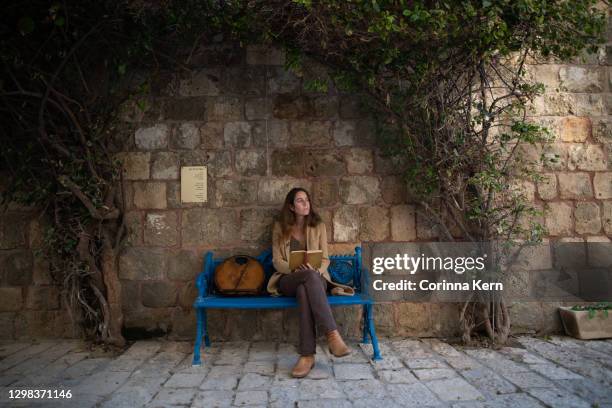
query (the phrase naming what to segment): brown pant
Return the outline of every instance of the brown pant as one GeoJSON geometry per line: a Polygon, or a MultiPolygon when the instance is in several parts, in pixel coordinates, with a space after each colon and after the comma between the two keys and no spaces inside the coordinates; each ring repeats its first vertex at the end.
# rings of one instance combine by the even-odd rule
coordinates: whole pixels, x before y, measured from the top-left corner
{"type": "Polygon", "coordinates": [[[286,296],[295,296],[299,305],[299,327],[300,337],[298,350],[300,355],[310,355],[315,354],[316,346],[316,331],[315,326],[318,325],[327,333],[337,328],[329,303],[326,296],[327,282],[316,270],[309,269],[305,270],[297,270],[287,275],[283,275],[279,282],[279,289],[282,294],[286,296]]]}

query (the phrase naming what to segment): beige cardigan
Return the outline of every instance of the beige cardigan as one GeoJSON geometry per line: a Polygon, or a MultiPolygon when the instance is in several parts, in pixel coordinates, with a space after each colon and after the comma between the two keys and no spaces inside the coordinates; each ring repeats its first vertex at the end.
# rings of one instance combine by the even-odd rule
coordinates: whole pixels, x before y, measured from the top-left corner
{"type": "MultiPolygon", "coordinates": [[[[324,278],[333,289],[333,294],[351,296],[355,294],[354,289],[349,286],[338,283],[332,281],[327,269],[330,263],[328,252],[326,227],[324,223],[320,222],[316,227],[306,226],[306,241],[308,250],[322,250],[322,264],[320,269],[324,278]]],[[[267,287],[268,292],[272,295],[279,296],[281,295],[278,289],[278,281],[283,274],[289,274],[293,271],[289,270],[290,237],[283,239],[282,228],[279,222],[275,221],[273,229],[273,264],[276,271],[270,278],[267,287]]]]}

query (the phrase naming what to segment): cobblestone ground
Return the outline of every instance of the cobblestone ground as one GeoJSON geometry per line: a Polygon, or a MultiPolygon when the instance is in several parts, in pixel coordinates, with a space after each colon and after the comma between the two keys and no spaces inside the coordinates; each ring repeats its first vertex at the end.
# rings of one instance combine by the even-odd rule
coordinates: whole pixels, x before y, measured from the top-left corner
{"type": "Polygon", "coordinates": [[[149,407],[215,407],[244,406],[293,407],[419,407],[426,406],[459,408],[468,407],[612,407],[612,341],[580,341],[565,337],[553,337],[546,340],[520,336],[521,347],[507,347],[500,350],[462,348],[434,339],[383,340],[381,345],[384,361],[370,362],[371,346],[354,343],[352,355],[339,359],[329,355],[322,344],[318,347],[316,368],[304,379],[292,379],[289,373],[297,358],[294,345],[268,342],[237,342],[219,343],[205,350],[203,366],[191,367],[191,346],[189,342],[137,341],[123,355],[112,357],[98,351],[89,351],[83,343],[75,341],[47,341],[24,343],[0,343],[0,406],[149,407]],[[9,391],[26,389],[70,390],[72,399],[9,400],[9,391]]]}

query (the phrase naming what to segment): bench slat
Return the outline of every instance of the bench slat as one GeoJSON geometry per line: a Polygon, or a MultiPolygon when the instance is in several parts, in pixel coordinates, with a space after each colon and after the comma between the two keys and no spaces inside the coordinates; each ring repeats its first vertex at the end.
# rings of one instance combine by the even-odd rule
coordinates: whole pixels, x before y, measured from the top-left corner
{"type": "MultiPolygon", "coordinates": [[[[206,297],[197,299],[193,307],[220,308],[251,309],[270,309],[279,308],[298,307],[295,297],[287,297],[283,296],[279,297],[264,296],[252,297],[234,297],[211,295],[206,297]]],[[[353,296],[327,296],[330,306],[353,305],[373,304],[371,298],[366,295],[360,294],[356,294],[353,296]]]]}

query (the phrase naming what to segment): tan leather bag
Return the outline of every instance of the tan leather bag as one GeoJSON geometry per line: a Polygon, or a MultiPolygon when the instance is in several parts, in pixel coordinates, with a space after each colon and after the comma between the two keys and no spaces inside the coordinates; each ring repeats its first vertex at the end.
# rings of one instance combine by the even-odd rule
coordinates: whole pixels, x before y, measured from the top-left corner
{"type": "Polygon", "coordinates": [[[214,282],[218,292],[225,295],[255,295],[260,294],[263,288],[265,277],[263,266],[255,258],[245,255],[238,255],[228,258],[215,268],[214,278],[214,282]]]}

